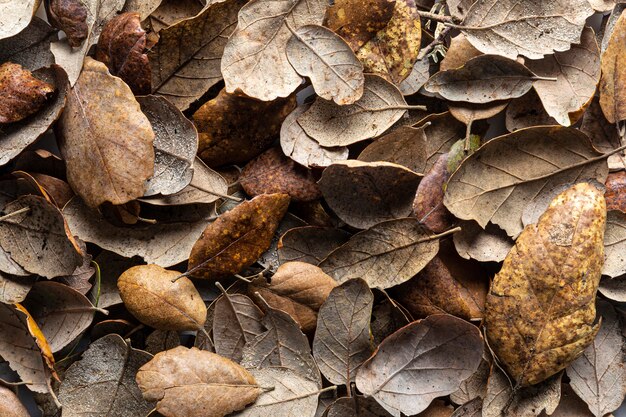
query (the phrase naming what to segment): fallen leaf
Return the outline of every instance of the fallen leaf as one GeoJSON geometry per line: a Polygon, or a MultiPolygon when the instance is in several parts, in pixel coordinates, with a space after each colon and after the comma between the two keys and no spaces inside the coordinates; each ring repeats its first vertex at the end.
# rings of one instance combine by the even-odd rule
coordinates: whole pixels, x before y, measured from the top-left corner
{"type": "Polygon", "coordinates": [[[149,29],[158,34],[161,30],[171,26],[183,20],[196,16],[203,10],[206,5],[204,1],[190,0],[162,0],[160,5],[146,18],[144,22],[149,29]]]}
{"type": "Polygon", "coordinates": [[[575,181],[582,178],[591,178],[603,183],[608,173],[605,156],[595,150],[586,136],[577,129],[552,126],[524,129],[490,140],[465,160],[449,179],[443,203],[457,217],[465,220],[474,219],[484,228],[490,222],[496,224],[506,231],[509,236],[516,237],[522,230],[521,216],[527,204],[541,189],[551,189],[554,185],[575,181]]]}
{"type": "Polygon", "coordinates": [[[449,103],[448,107],[451,114],[458,120],[471,127],[472,123],[478,120],[488,119],[499,114],[506,108],[509,103],[507,100],[503,102],[494,102],[483,104],[472,104],[461,102],[449,103]]]}
{"type": "Polygon", "coordinates": [[[455,234],[453,237],[455,247],[460,256],[466,259],[474,259],[480,262],[502,262],[515,242],[501,229],[497,226],[489,223],[484,230],[474,221],[461,222],[461,231],[455,234]]]}
{"type": "Polygon", "coordinates": [[[138,370],[136,380],[146,401],[157,402],[156,410],[166,417],[192,417],[197,416],[220,417],[242,409],[248,404],[254,402],[262,391],[255,379],[247,370],[235,363],[214,353],[181,346],[158,354],[138,370]]]}
{"type": "MultiPolygon", "coordinates": [[[[459,33],[456,37],[451,38],[449,47],[445,56],[440,65],[440,70],[443,71],[462,67],[467,61],[480,55],[482,55],[482,53],[472,46],[463,33],[459,33]]],[[[448,6],[452,12],[452,7],[448,1],[448,6]]]]}
{"type": "Polygon", "coordinates": [[[341,397],[336,400],[326,409],[326,417],[388,417],[392,416],[371,397],[354,396],[352,397],[341,397]]]}
{"type": "Polygon", "coordinates": [[[175,348],[181,345],[180,337],[178,332],[174,331],[154,330],[146,339],[146,343],[145,350],[151,354],[154,355],[161,352],[175,348]]]}
{"type": "Polygon", "coordinates": [[[26,297],[35,282],[36,277],[28,276],[23,277],[10,275],[0,271],[0,303],[9,304],[21,303],[26,297]]]}
{"type": "Polygon", "coordinates": [[[626,91],[626,80],[622,62],[623,56],[621,53],[626,45],[626,13],[622,12],[609,39],[608,45],[601,55],[601,66],[602,74],[599,86],[600,98],[599,102],[606,119],[611,123],[619,122],[626,118],[626,106],[624,106],[626,91]]]}
{"type": "Polygon", "coordinates": [[[286,52],[289,62],[298,74],[309,78],[317,95],[326,100],[331,100],[340,105],[351,104],[362,97],[364,83],[363,66],[347,43],[330,29],[316,25],[305,25],[295,30],[286,45],[286,52]]]}
{"type": "Polygon", "coordinates": [[[333,289],[319,311],[317,327],[312,347],[314,357],[318,363],[322,373],[332,384],[345,385],[350,389],[350,385],[355,379],[358,369],[371,355],[373,348],[370,332],[370,321],[374,297],[366,282],[360,279],[351,279],[333,289]]]}
{"type": "Polygon", "coordinates": [[[607,205],[607,210],[618,210],[626,213],[626,172],[622,171],[608,174],[605,184],[606,189],[605,193],[605,197],[607,205]]]}
{"type": "Polygon", "coordinates": [[[148,18],[161,4],[164,0],[127,0],[123,10],[123,12],[135,12],[139,14],[140,20],[144,20],[148,18]]]}
{"type": "Polygon", "coordinates": [[[408,312],[399,304],[387,297],[387,298],[373,308],[371,322],[371,331],[373,338],[374,345],[377,346],[387,337],[396,331],[409,324],[413,319],[408,312]]]}
{"type": "Polygon", "coordinates": [[[63,406],[63,416],[76,417],[92,414],[115,415],[129,417],[145,417],[154,406],[141,398],[141,393],[135,381],[135,375],[140,368],[153,357],[146,352],[133,348],[118,335],[111,334],[94,341],[82,355],[82,359],[72,364],[67,370],[59,391],[59,399],[63,406]]]}
{"type": "Polygon", "coordinates": [[[126,308],[138,319],[143,323],[151,327],[162,330],[197,330],[203,328],[207,313],[204,302],[191,281],[185,277],[180,277],[179,271],[167,270],[157,265],[150,264],[132,267],[121,274],[117,283],[120,294],[126,308]]]}
{"type": "Polygon", "coordinates": [[[468,10],[460,28],[474,47],[484,53],[500,55],[515,60],[519,54],[532,59],[540,59],[545,55],[570,49],[571,44],[578,43],[587,18],[594,13],[587,0],[540,2],[532,0],[478,0],[468,10]]]}
{"type": "Polygon", "coordinates": [[[434,315],[424,320],[414,322],[392,334],[381,343],[371,358],[359,369],[356,379],[356,385],[366,396],[372,396],[391,414],[399,417],[401,413],[412,415],[424,411],[436,397],[448,395],[458,389],[460,382],[468,378],[479,366],[483,341],[478,328],[460,319],[447,315],[434,315]]]}
{"type": "Polygon", "coordinates": [[[432,165],[437,158],[438,144],[433,142],[429,141],[426,135],[426,127],[423,126],[418,128],[407,126],[401,126],[378,138],[366,147],[358,156],[358,160],[366,162],[378,162],[383,161],[401,165],[417,173],[424,173],[427,165],[432,165]]]}
{"type": "Polygon", "coordinates": [[[89,30],[87,23],[87,18],[89,11],[85,3],[79,0],[50,0],[45,3],[47,16],[52,25],[64,31],[67,37],[69,45],[73,47],[79,47],[87,38],[89,30]]]}
{"type": "Polygon", "coordinates": [[[612,278],[606,279],[602,279],[598,291],[607,298],[614,301],[622,302],[626,302],[626,279],[623,277],[616,278],[612,278]]]}
{"type": "Polygon", "coordinates": [[[7,38],[15,35],[22,31],[30,22],[38,8],[41,2],[40,0],[8,0],[3,2],[0,8],[0,16],[3,16],[0,20],[0,39],[7,38]]]}
{"type": "Polygon", "coordinates": [[[317,98],[311,107],[296,119],[299,124],[305,132],[322,146],[331,147],[348,145],[377,136],[383,133],[403,116],[409,107],[406,103],[401,92],[392,84],[378,76],[367,74],[365,78],[364,91],[362,97],[353,104],[340,106],[330,101],[317,98]]]}
{"type": "Polygon", "coordinates": [[[304,333],[312,333],[315,329],[318,319],[318,311],[327,298],[332,289],[337,285],[336,281],[326,274],[317,266],[302,262],[286,262],[279,267],[268,284],[263,277],[253,280],[252,284],[248,285],[248,292],[252,294],[259,293],[271,307],[286,312],[297,322],[304,333]]]}
{"type": "MultiPolygon", "coordinates": [[[[561,389],[561,398],[558,406],[551,415],[553,417],[591,417],[594,415],[589,411],[585,402],[578,397],[569,384],[562,384],[561,389]]],[[[540,417],[545,417],[546,413],[542,413],[540,417]]]]}
{"type": "MultiPolygon", "coordinates": [[[[580,130],[589,136],[595,148],[604,153],[609,152],[617,148],[621,145],[620,134],[615,124],[609,123],[603,114],[597,96],[592,101],[583,116],[580,130]]],[[[626,156],[623,150],[622,152],[609,156],[608,161],[609,170],[623,170],[626,166],[626,156]]]]}
{"type": "Polygon", "coordinates": [[[0,413],[5,417],[28,417],[31,415],[28,411],[20,401],[17,395],[10,389],[4,386],[0,386],[0,413]]]}
{"type": "Polygon", "coordinates": [[[68,182],[79,196],[91,207],[96,207],[109,200],[112,204],[122,204],[144,195],[145,181],[153,174],[154,160],[153,140],[155,135],[146,116],[141,112],[140,107],[129,88],[121,79],[110,75],[105,65],[87,57],[82,73],[69,95],[67,106],[61,118],[59,127],[60,137],[59,147],[66,162],[68,182]]]}
{"type": "Polygon", "coordinates": [[[468,402],[477,400],[482,409],[482,400],[486,395],[488,379],[491,371],[491,366],[492,362],[491,355],[488,351],[488,347],[485,345],[483,349],[483,354],[482,359],[478,368],[474,374],[462,382],[458,390],[450,395],[450,399],[453,403],[460,404],[467,404],[468,402]]]}
{"type": "Polygon", "coordinates": [[[614,278],[626,274],[626,257],[624,251],[626,247],[626,213],[616,210],[612,210],[607,212],[607,218],[606,229],[604,237],[604,241],[605,261],[602,270],[602,274],[614,278]]]}
{"type": "Polygon", "coordinates": [[[38,112],[44,105],[54,92],[54,86],[33,76],[31,72],[20,65],[9,62],[5,62],[0,67],[0,93],[5,97],[0,106],[0,123],[13,123],[24,119],[38,112]]]}
{"type": "Polygon", "coordinates": [[[600,329],[591,345],[586,348],[581,356],[572,362],[566,371],[570,381],[570,386],[577,395],[586,402],[593,415],[601,417],[618,409],[626,397],[626,370],[623,351],[624,339],[621,333],[620,320],[614,307],[608,302],[601,300],[597,303],[597,310],[602,319],[600,329]]]}
{"type": "Polygon", "coordinates": [[[386,162],[364,162],[353,160],[338,162],[325,169],[319,182],[320,188],[325,201],[337,216],[351,226],[362,229],[371,227],[383,221],[406,217],[410,214],[412,209],[411,204],[420,179],[418,174],[400,165],[386,162]]]}
{"type": "Polygon", "coordinates": [[[331,252],[346,242],[349,238],[350,234],[340,229],[306,226],[291,229],[283,235],[282,235],[278,244],[278,254],[281,263],[292,261],[306,262],[310,264],[317,265],[331,252]]]}
{"type": "Polygon", "coordinates": [[[482,399],[477,398],[473,400],[464,404],[460,407],[455,410],[451,417],[482,417],[482,399]]]}
{"type": "Polygon", "coordinates": [[[257,263],[271,273],[275,273],[280,265],[278,251],[278,247],[280,236],[290,229],[305,226],[307,223],[291,213],[287,213],[280,222],[278,227],[270,242],[270,247],[261,255],[257,261],[257,263]]]}
{"type": "Polygon", "coordinates": [[[397,86],[405,97],[406,96],[416,94],[422,87],[430,77],[430,60],[426,57],[418,59],[413,66],[410,72],[402,82],[397,86]]]}
{"type": "Polygon", "coordinates": [[[508,131],[512,132],[520,129],[534,127],[541,125],[556,125],[559,123],[546,112],[536,91],[533,89],[521,97],[510,101],[506,111],[506,127],[508,131]]]}
{"type": "Polygon", "coordinates": [[[603,240],[606,212],[604,197],[595,187],[585,182],[571,187],[556,197],[536,224],[527,226],[519,237],[505,260],[502,268],[495,278],[487,298],[485,320],[489,344],[515,382],[515,386],[526,386],[541,382],[568,366],[594,339],[599,326],[594,326],[595,314],[594,300],[599,282],[604,255],[603,240]]]}
{"type": "Polygon", "coordinates": [[[51,27],[48,23],[38,17],[34,17],[27,27],[17,34],[9,38],[0,39],[0,62],[12,62],[20,65],[32,71],[44,67],[54,64],[54,57],[50,50],[50,43],[57,38],[57,31],[51,27]]]}

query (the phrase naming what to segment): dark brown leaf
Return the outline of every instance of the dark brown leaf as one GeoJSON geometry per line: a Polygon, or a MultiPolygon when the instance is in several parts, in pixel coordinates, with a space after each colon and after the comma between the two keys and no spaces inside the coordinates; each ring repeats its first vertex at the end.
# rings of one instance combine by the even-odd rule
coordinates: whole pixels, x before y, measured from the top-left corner
{"type": "Polygon", "coordinates": [[[46,2],[46,10],[49,21],[56,27],[62,30],[66,33],[69,44],[73,47],[78,47],[86,40],[89,30],[87,23],[87,16],[89,11],[83,1],[79,0],[50,0],[46,2]]]}
{"type": "Polygon", "coordinates": [[[292,261],[306,262],[317,266],[328,254],[346,242],[349,238],[350,234],[340,229],[315,227],[298,227],[290,230],[281,237],[278,246],[278,252],[281,263],[292,261]]]}
{"type": "Polygon", "coordinates": [[[20,65],[9,62],[0,65],[0,93],[3,97],[0,107],[0,123],[11,123],[19,121],[37,112],[53,94],[55,90],[54,86],[33,76],[31,72],[20,65]]]}

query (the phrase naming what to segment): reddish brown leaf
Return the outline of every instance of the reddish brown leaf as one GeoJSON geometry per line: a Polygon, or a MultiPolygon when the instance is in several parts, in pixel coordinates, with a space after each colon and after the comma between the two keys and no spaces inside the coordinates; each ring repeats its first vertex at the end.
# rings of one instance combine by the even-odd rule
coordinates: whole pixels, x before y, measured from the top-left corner
{"type": "Polygon", "coordinates": [[[51,23],[66,33],[69,44],[73,47],[78,47],[84,42],[88,35],[89,29],[87,23],[87,16],[89,11],[83,0],[50,0],[46,2],[47,7],[46,9],[48,17],[51,23]]]}
{"type": "Polygon", "coordinates": [[[0,95],[3,99],[0,103],[0,123],[12,123],[23,119],[35,113],[40,109],[55,90],[54,86],[33,76],[31,72],[20,65],[9,62],[0,65],[0,95]]]}
{"type": "Polygon", "coordinates": [[[605,195],[607,210],[619,210],[626,213],[626,171],[621,171],[619,172],[609,173],[605,185],[606,188],[605,195]]]}

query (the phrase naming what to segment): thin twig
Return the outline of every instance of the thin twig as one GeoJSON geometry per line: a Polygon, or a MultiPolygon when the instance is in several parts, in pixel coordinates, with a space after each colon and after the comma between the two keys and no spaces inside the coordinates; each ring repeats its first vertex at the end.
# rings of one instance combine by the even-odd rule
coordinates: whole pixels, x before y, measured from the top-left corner
{"type": "Polygon", "coordinates": [[[442,15],[434,13],[421,11],[417,10],[419,11],[417,11],[420,16],[421,17],[429,20],[436,21],[444,23],[455,23],[454,19],[450,16],[442,15]]]}
{"type": "Polygon", "coordinates": [[[30,207],[24,207],[20,209],[2,216],[0,216],[0,221],[3,221],[7,219],[16,215],[24,213],[29,211],[30,209],[30,207]]]}
{"type": "Polygon", "coordinates": [[[425,47],[421,49],[417,59],[420,60],[424,58],[434,50],[436,46],[444,44],[446,38],[449,33],[453,28],[446,26],[432,42],[425,47]]]}

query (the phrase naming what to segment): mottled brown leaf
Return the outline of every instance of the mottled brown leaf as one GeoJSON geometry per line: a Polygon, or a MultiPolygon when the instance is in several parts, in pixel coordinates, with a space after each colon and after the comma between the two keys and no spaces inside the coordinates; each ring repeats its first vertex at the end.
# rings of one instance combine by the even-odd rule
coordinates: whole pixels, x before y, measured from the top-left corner
{"type": "Polygon", "coordinates": [[[278,244],[278,253],[281,263],[292,261],[306,262],[315,265],[319,264],[327,255],[347,241],[351,234],[340,229],[306,226],[291,229],[283,235],[282,235],[278,244]]]}
{"type": "MultiPolygon", "coordinates": [[[[615,124],[609,123],[602,112],[599,102],[598,97],[595,97],[590,104],[583,116],[580,130],[589,136],[595,148],[602,152],[609,152],[617,148],[621,145],[620,134],[615,124]]],[[[626,154],[624,150],[608,157],[608,165],[610,170],[623,170],[626,166],[626,154]]]]}
{"type": "Polygon", "coordinates": [[[626,172],[622,171],[608,174],[605,184],[606,189],[605,196],[607,206],[607,210],[619,210],[626,213],[626,172]]]}
{"type": "Polygon", "coordinates": [[[89,11],[84,2],[80,0],[48,0],[46,3],[46,10],[49,21],[56,27],[64,31],[71,47],[79,47],[87,38],[89,30],[87,23],[87,18],[89,11]]]}
{"type": "Polygon", "coordinates": [[[615,123],[620,121],[626,119],[626,68],[623,51],[626,46],[626,13],[622,12],[621,16],[617,21],[606,48],[601,55],[601,66],[602,74],[599,85],[600,97],[599,103],[606,118],[610,123],[615,123]]]}
{"type": "Polygon", "coordinates": [[[54,92],[54,86],[33,76],[29,70],[23,68],[21,65],[9,62],[5,62],[0,67],[0,93],[3,97],[0,107],[0,123],[11,123],[19,121],[39,111],[54,92]]]}

